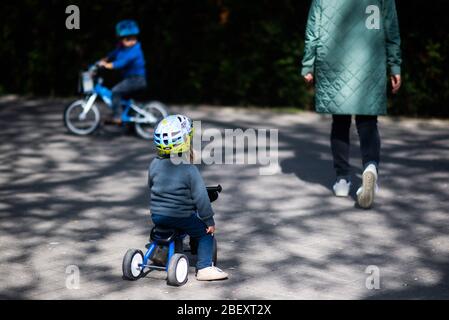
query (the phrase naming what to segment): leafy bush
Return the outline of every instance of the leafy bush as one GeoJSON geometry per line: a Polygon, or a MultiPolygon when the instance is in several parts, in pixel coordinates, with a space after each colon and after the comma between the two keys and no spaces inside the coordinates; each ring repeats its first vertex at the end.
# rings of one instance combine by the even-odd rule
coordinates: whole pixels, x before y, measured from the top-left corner
{"type": "MultiPolygon", "coordinates": [[[[111,1],[101,0],[91,1],[83,0],[75,1],[81,11],[81,30],[66,30],[65,25],[65,8],[74,2],[63,0],[25,0],[12,3],[2,2],[0,10],[0,40],[0,66],[4,74],[0,83],[1,92],[42,95],[72,95],[76,93],[78,72],[113,48],[114,44],[114,25],[120,19],[133,18],[139,21],[142,29],[142,41],[148,63],[149,97],[177,103],[206,103],[231,105],[294,106],[301,109],[313,109],[312,92],[304,84],[299,74],[305,28],[310,1],[282,0],[198,0],[192,1],[170,0],[150,0],[145,2],[134,0],[111,1]]],[[[449,81],[447,76],[449,40],[447,31],[449,20],[445,16],[445,1],[433,1],[431,6],[423,6],[420,1],[397,0],[403,41],[404,71],[404,87],[399,95],[391,99],[390,114],[449,117],[449,81]]]]}

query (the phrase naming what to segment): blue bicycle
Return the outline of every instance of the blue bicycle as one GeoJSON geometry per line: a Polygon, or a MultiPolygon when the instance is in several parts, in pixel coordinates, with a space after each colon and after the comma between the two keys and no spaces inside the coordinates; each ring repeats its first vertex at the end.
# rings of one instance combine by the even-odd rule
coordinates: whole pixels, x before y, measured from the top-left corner
{"type": "MultiPolygon", "coordinates": [[[[81,73],[80,88],[86,98],[77,100],[67,106],[64,112],[64,122],[69,131],[74,134],[83,136],[91,134],[97,130],[100,124],[101,117],[99,108],[96,103],[98,96],[110,109],[112,105],[112,94],[111,90],[103,86],[103,79],[97,76],[99,67],[96,63],[87,71],[81,73]]],[[[162,103],[155,101],[146,104],[142,106],[136,105],[132,99],[122,99],[122,103],[123,111],[121,115],[121,119],[122,125],[126,125],[133,124],[136,132],[141,138],[149,140],[153,138],[154,129],[158,122],[168,115],[167,109],[162,103]]]]}

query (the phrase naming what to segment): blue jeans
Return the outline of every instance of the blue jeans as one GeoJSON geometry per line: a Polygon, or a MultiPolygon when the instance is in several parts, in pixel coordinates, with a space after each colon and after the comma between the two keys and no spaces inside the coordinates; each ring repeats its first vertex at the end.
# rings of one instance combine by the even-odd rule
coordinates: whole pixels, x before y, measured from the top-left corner
{"type": "Polygon", "coordinates": [[[147,85],[145,77],[141,76],[133,76],[124,79],[112,88],[112,105],[113,115],[115,118],[120,116],[121,99],[124,95],[128,95],[144,89],[145,89],[147,85]]]}
{"type": "Polygon", "coordinates": [[[198,270],[213,266],[212,265],[213,249],[213,236],[206,233],[207,225],[194,214],[192,216],[185,218],[176,218],[153,214],[152,217],[153,223],[157,226],[164,228],[172,228],[180,230],[188,234],[192,238],[198,240],[198,253],[197,268],[198,270]]]}

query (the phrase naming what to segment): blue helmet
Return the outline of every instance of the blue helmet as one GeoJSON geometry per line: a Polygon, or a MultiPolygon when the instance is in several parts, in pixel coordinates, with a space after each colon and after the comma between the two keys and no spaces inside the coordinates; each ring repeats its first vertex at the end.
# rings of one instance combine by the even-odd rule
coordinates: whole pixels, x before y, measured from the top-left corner
{"type": "Polygon", "coordinates": [[[117,23],[116,28],[116,34],[118,37],[122,37],[133,36],[137,35],[141,32],[136,21],[132,20],[124,20],[117,23]]]}

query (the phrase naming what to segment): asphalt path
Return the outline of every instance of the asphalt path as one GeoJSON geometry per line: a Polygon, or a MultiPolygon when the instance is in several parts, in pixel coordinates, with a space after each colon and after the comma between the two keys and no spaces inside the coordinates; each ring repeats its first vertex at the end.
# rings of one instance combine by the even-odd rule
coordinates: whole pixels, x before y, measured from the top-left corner
{"type": "Polygon", "coordinates": [[[155,153],[153,146],[123,128],[103,126],[92,136],[80,137],[69,134],[62,122],[62,113],[66,100],[38,100],[2,97],[0,105],[0,298],[53,299],[398,299],[449,299],[449,121],[382,118],[380,124],[382,140],[382,162],[380,176],[380,192],[372,210],[363,210],[355,206],[354,194],[361,181],[361,167],[357,136],[353,128],[352,164],[354,168],[353,189],[349,198],[334,198],[331,191],[334,178],[329,144],[330,118],[312,113],[293,113],[265,110],[203,106],[172,106],[169,111],[182,113],[202,121],[202,129],[278,129],[278,160],[271,165],[274,175],[261,175],[262,164],[227,164],[201,165],[200,169],[207,185],[222,184],[224,191],[215,204],[220,267],[230,274],[229,280],[212,283],[197,282],[192,266],[187,285],[177,288],[166,286],[164,272],[153,272],[136,282],[122,280],[122,257],[128,248],[145,249],[151,228],[147,182],[147,168],[155,153]],[[79,286],[70,278],[79,270],[79,286]],[[378,289],[375,280],[379,273],[378,289]]]}

